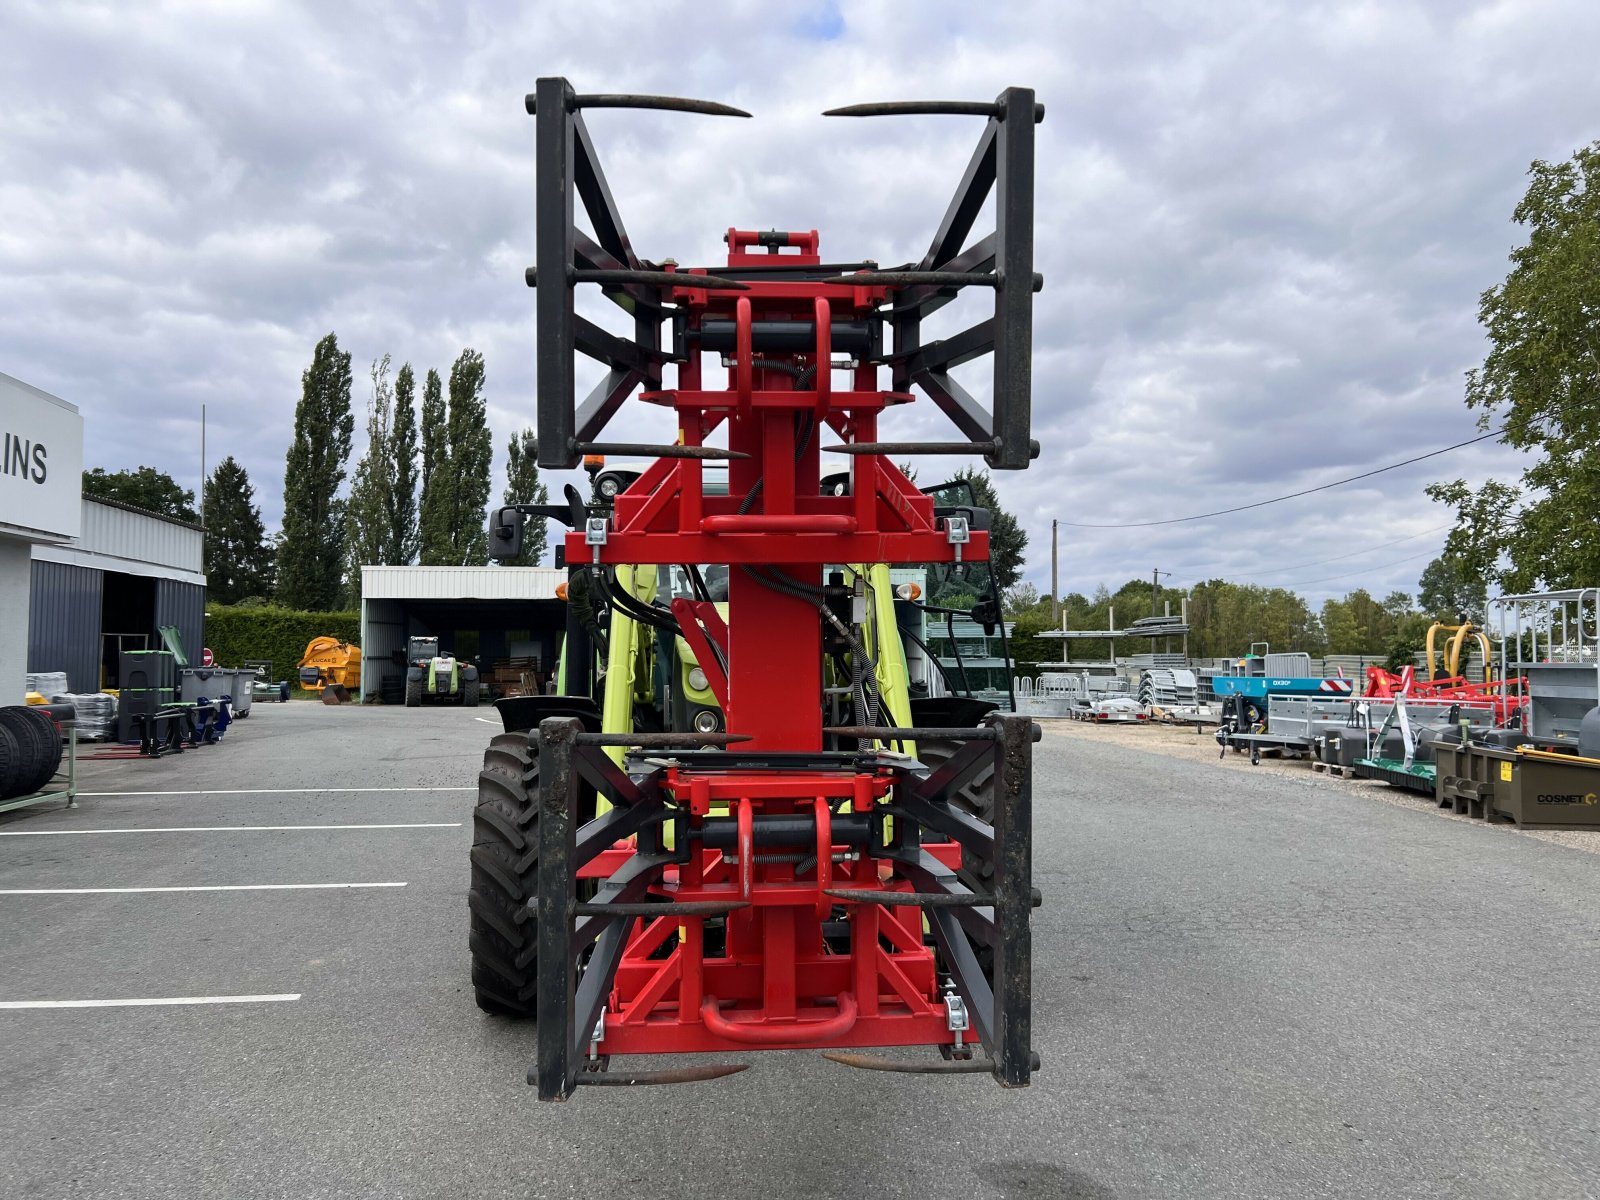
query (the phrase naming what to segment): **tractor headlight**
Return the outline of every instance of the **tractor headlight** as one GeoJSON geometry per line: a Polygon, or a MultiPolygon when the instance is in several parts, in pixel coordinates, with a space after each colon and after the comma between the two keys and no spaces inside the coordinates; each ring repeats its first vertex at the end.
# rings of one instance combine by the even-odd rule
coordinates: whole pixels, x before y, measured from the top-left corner
{"type": "Polygon", "coordinates": [[[687,676],[688,683],[691,688],[698,691],[708,690],[708,679],[701,667],[695,666],[690,669],[687,676]]]}
{"type": "Polygon", "coordinates": [[[695,714],[694,721],[695,730],[703,734],[710,734],[718,731],[721,723],[716,710],[702,709],[695,714]]]}
{"type": "Polygon", "coordinates": [[[615,475],[604,475],[599,478],[596,485],[597,490],[600,496],[607,499],[613,498],[620,492],[620,481],[615,475]]]}
{"type": "Polygon", "coordinates": [[[921,598],[922,590],[919,584],[912,582],[905,582],[896,586],[895,594],[898,599],[909,601],[915,601],[921,598]]]}

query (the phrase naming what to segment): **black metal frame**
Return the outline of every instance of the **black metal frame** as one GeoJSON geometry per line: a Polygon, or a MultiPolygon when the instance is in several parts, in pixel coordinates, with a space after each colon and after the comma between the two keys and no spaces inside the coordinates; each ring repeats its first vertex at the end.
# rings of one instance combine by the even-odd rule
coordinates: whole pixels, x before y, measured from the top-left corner
{"type": "MultiPolygon", "coordinates": [[[[893,287],[894,351],[887,357],[896,391],[918,386],[932,398],[970,442],[928,444],[921,453],[980,453],[997,469],[1024,469],[1040,450],[1031,437],[1032,295],[1043,283],[1033,270],[1034,126],[1044,115],[1030,88],[1007,88],[993,103],[899,102],[832,110],[826,116],[869,116],[935,113],[988,116],[988,122],[928,251],[914,268],[841,274],[841,265],[781,270],[788,276],[893,287]],[[953,336],[922,345],[921,322],[969,285],[994,288],[994,315],[953,336]],[[993,408],[986,409],[948,374],[954,367],[993,353],[993,408]],[[996,230],[966,248],[966,240],[991,190],[996,195],[996,230]]],[[[595,440],[630,394],[641,385],[660,388],[664,363],[681,360],[682,348],[662,349],[661,323],[678,310],[662,303],[661,292],[684,281],[635,255],[580,110],[586,107],[631,107],[738,116],[750,115],[720,104],[666,97],[577,94],[563,77],[539,78],[526,106],[536,117],[535,265],[526,275],[530,286],[541,285],[536,306],[537,462],[544,469],[574,469],[584,453],[604,450],[595,440]],[[633,338],[618,337],[576,314],[573,291],[578,283],[595,283],[634,320],[633,338]],[[608,374],[579,405],[575,399],[574,353],[581,352],[608,367],[608,374]],[[574,224],[580,201],[596,234],[591,239],[574,224]]],[[[719,289],[744,287],[734,278],[697,275],[695,286],[719,289]]],[[[733,277],[757,272],[729,270],[733,277]]]]}
{"type": "MultiPolygon", "coordinates": [[[[1027,718],[997,713],[981,728],[875,730],[883,741],[958,737],[966,744],[937,769],[900,765],[891,800],[854,826],[840,825],[841,836],[867,845],[869,854],[894,861],[917,890],[915,894],[829,890],[843,903],[915,904],[924,909],[946,969],[970,1015],[975,1036],[991,1058],[987,1067],[1003,1087],[1026,1087],[1040,1062],[1031,1045],[1031,910],[1040,902],[1031,878],[1032,743],[1040,739],[1039,727],[1027,718]],[[993,865],[993,893],[976,895],[922,845],[924,829],[960,844],[964,852],[993,865]],[[995,779],[994,823],[987,824],[953,806],[952,798],[991,762],[995,779]],[[993,952],[989,971],[980,961],[981,946],[993,952]]],[[[603,752],[606,745],[691,748],[704,741],[696,734],[587,734],[576,717],[549,717],[535,732],[539,766],[538,889],[530,904],[537,927],[537,1054],[527,1073],[541,1100],[564,1100],[581,1084],[620,1082],[592,1070],[587,1050],[623,955],[630,921],[642,916],[718,916],[744,904],[644,903],[649,889],[668,866],[686,861],[691,843],[681,811],[667,805],[659,786],[662,767],[624,771],[603,752]],[[576,889],[577,870],[619,839],[637,835],[636,854],[582,903],[576,889]],[[580,798],[586,783],[615,805],[602,815],[580,825],[580,798]],[[675,851],[666,851],[660,829],[669,821],[679,822],[675,851]]],[[[632,1083],[665,1083],[719,1077],[740,1067],[628,1074],[632,1083]]],[[[845,1055],[835,1060],[869,1068],[877,1060],[845,1055]]],[[[774,822],[806,823],[804,817],[773,817],[774,822]]],[[[944,1073],[948,1067],[930,1063],[930,1073],[944,1073]]],[[[708,822],[706,845],[716,841],[708,822]]],[[[801,829],[798,842],[815,841],[801,829]]]]}

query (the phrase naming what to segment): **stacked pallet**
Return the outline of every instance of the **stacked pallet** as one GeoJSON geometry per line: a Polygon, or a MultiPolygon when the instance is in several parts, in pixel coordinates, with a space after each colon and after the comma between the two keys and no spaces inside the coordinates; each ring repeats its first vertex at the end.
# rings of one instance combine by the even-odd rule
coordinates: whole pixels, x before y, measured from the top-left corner
{"type": "Polygon", "coordinates": [[[487,673],[487,680],[494,694],[508,697],[537,695],[543,692],[545,680],[538,658],[529,656],[498,659],[491,664],[487,673]]]}

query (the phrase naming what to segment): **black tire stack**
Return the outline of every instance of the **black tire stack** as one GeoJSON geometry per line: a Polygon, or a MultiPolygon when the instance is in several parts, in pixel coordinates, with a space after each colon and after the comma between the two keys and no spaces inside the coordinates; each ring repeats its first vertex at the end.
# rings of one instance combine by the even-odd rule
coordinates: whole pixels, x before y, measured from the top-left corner
{"type": "Polygon", "coordinates": [[[54,720],[46,713],[27,706],[0,707],[0,801],[33,794],[41,790],[58,771],[63,752],[61,733],[54,720]]]}

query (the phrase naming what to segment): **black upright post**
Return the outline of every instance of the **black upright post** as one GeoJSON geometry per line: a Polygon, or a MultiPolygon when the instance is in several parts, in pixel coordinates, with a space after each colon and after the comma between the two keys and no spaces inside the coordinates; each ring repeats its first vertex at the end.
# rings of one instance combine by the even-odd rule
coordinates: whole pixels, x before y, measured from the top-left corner
{"type": "Polygon", "coordinates": [[[539,848],[538,879],[534,913],[537,929],[537,1057],[529,1072],[530,1082],[537,1084],[539,1100],[564,1100],[575,1087],[576,1067],[572,1053],[575,974],[571,948],[571,923],[576,896],[575,875],[578,778],[573,759],[581,722],[572,717],[551,717],[541,722],[537,733],[540,789],[538,842],[539,848]]]}
{"type": "Polygon", "coordinates": [[[1027,1087],[1032,1071],[1031,1024],[1031,838],[1033,721],[1026,716],[998,715],[990,719],[999,732],[994,780],[994,914],[996,933],[994,948],[995,1075],[1003,1087],[1027,1087]]]}

